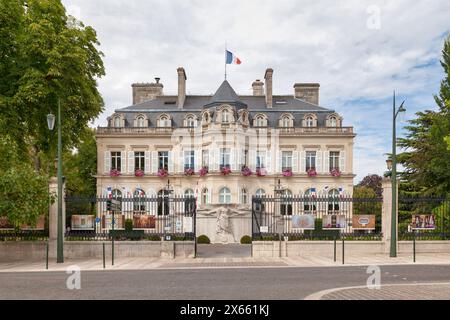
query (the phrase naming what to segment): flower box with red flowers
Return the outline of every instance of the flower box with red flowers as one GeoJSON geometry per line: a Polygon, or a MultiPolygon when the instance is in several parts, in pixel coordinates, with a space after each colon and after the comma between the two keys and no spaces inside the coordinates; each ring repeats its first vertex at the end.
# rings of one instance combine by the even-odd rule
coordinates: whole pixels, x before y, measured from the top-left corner
{"type": "Polygon", "coordinates": [[[220,170],[222,175],[227,175],[231,173],[231,168],[227,166],[224,166],[223,168],[222,166],[220,170]]]}
{"type": "Polygon", "coordinates": [[[117,177],[121,175],[121,172],[120,171],[116,169],[112,169],[111,171],[110,169],[110,176],[113,177],[117,177]]]}
{"type": "Polygon", "coordinates": [[[194,169],[190,168],[185,168],[184,173],[186,176],[193,176],[195,173],[194,169]]]}
{"type": "Polygon", "coordinates": [[[340,177],[341,175],[341,171],[340,173],[339,169],[334,169],[330,171],[331,175],[331,176],[336,177],[340,177]]]}
{"type": "Polygon", "coordinates": [[[252,174],[252,172],[250,168],[246,166],[245,166],[243,167],[242,167],[241,171],[243,176],[251,176],[252,174]]]}
{"type": "Polygon", "coordinates": [[[317,175],[317,171],[314,169],[312,168],[308,170],[307,173],[309,177],[316,177],[317,175]]]}
{"type": "Polygon", "coordinates": [[[207,175],[209,171],[207,166],[202,167],[199,171],[199,175],[202,177],[203,177],[207,175]]]}
{"type": "Polygon", "coordinates": [[[168,170],[164,169],[159,169],[157,173],[157,176],[161,178],[164,178],[168,176],[168,170]]]}
{"type": "Polygon", "coordinates": [[[265,168],[257,168],[256,170],[256,174],[258,177],[262,177],[267,175],[267,172],[265,168]]]}
{"type": "Polygon", "coordinates": [[[138,170],[135,170],[135,175],[136,177],[140,177],[144,176],[144,171],[140,169],[136,169],[138,170]]]}
{"type": "Polygon", "coordinates": [[[293,173],[291,169],[285,169],[287,170],[283,170],[283,176],[286,177],[292,177],[293,175],[293,173]]]}

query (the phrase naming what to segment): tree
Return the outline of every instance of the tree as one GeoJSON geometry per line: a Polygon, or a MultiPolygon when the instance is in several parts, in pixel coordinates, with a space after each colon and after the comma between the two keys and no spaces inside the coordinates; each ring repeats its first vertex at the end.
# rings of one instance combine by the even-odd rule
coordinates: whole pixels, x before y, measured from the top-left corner
{"type": "Polygon", "coordinates": [[[40,160],[44,154],[56,155],[56,132],[49,133],[46,122],[46,115],[50,112],[56,114],[58,100],[61,100],[62,114],[63,144],[66,150],[71,149],[78,141],[91,120],[95,119],[103,109],[103,101],[97,89],[97,79],[104,75],[104,70],[101,52],[97,50],[98,42],[95,30],[72,17],[66,15],[65,9],[60,0],[2,0],[0,7],[0,37],[1,41],[0,48],[0,110],[2,117],[0,124],[0,133],[17,141],[23,156],[31,152],[35,162],[36,171],[42,167],[40,160]],[[31,146],[31,150],[27,149],[27,145],[31,146]]]}
{"type": "Polygon", "coordinates": [[[374,174],[371,175],[367,175],[365,178],[364,176],[363,180],[356,186],[361,187],[368,187],[372,189],[375,192],[376,196],[381,197],[382,195],[382,177],[378,175],[374,174]]]}
{"type": "Polygon", "coordinates": [[[403,179],[415,184],[424,191],[429,194],[448,194],[450,191],[450,151],[445,140],[450,134],[450,35],[445,42],[443,52],[443,57],[441,64],[444,69],[446,75],[441,83],[439,95],[435,95],[435,100],[438,107],[438,111],[427,110],[416,113],[417,118],[409,121],[409,125],[405,127],[407,133],[405,138],[398,138],[399,146],[406,150],[397,156],[399,161],[405,168],[405,171],[401,174],[403,179]]]}

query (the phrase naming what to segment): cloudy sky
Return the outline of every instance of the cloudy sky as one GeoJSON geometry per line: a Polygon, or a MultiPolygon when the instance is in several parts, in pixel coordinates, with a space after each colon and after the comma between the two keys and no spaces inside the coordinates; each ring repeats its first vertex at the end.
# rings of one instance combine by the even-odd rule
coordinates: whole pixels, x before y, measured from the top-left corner
{"type": "Polygon", "coordinates": [[[107,117],[114,110],[131,104],[131,82],[152,82],[155,77],[160,77],[166,94],[176,94],[177,88],[176,68],[182,66],[186,69],[188,94],[213,94],[224,78],[224,42],[244,62],[240,66],[228,66],[228,79],[238,94],[251,94],[251,82],[263,78],[265,69],[271,66],[274,70],[274,94],[293,94],[293,83],[298,82],[320,82],[320,105],[334,109],[344,116],[344,126],[354,126],[358,135],[355,142],[354,170],[357,175],[356,182],[369,173],[382,174],[385,169],[385,155],[391,147],[392,91],[397,90],[399,100],[406,99],[407,113],[404,120],[411,119],[416,111],[435,108],[433,94],[438,92],[443,73],[439,61],[445,36],[450,33],[450,0],[415,1],[397,0],[385,1],[375,0],[367,1],[345,0],[315,1],[284,0],[206,1],[69,0],[63,0],[68,12],[96,30],[105,58],[106,76],[98,81],[107,109],[94,124],[105,126],[107,117]]]}

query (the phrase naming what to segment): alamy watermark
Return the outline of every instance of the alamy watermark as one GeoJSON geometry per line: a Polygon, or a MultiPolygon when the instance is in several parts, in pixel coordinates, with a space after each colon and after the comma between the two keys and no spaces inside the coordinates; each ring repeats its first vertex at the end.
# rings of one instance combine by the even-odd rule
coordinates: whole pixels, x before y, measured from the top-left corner
{"type": "Polygon", "coordinates": [[[366,22],[366,25],[369,30],[380,30],[381,28],[381,9],[379,6],[375,5],[370,5],[366,10],[367,14],[369,15],[366,22]]]}
{"type": "Polygon", "coordinates": [[[369,266],[366,271],[366,273],[370,275],[367,280],[366,284],[368,289],[375,290],[380,290],[381,288],[381,270],[379,266],[376,266],[372,265],[374,266],[369,266]]]}
{"type": "Polygon", "coordinates": [[[67,289],[72,290],[80,290],[81,288],[81,270],[79,266],[75,265],[70,265],[66,270],[66,274],[70,274],[66,281],[66,285],[67,289]]]}

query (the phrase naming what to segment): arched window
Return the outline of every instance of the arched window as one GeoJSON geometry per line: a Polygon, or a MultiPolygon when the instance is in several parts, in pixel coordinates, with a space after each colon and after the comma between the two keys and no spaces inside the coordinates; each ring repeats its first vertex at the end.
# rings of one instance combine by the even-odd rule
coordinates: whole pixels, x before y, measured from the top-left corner
{"type": "Polygon", "coordinates": [[[286,128],[291,127],[291,119],[290,117],[286,115],[287,116],[283,116],[281,120],[281,127],[282,127],[286,128]]]}
{"type": "Polygon", "coordinates": [[[202,123],[204,124],[208,124],[210,119],[209,116],[208,112],[205,112],[203,115],[202,119],[202,123]]]}
{"type": "Polygon", "coordinates": [[[241,189],[240,198],[240,204],[243,204],[244,205],[248,203],[248,194],[246,189],[244,188],[241,189]]]}
{"type": "Polygon", "coordinates": [[[229,123],[230,121],[230,114],[229,110],[225,109],[222,112],[221,117],[222,123],[229,123]]]}
{"type": "Polygon", "coordinates": [[[229,188],[225,187],[224,187],[220,189],[219,194],[219,203],[222,204],[230,204],[231,202],[231,192],[229,188]]]}
{"type": "Polygon", "coordinates": [[[263,116],[265,115],[257,115],[255,119],[254,126],[259,127],[263,127],[267,126],[267,122],[265,117],[263,116]]]}
{"type": "Polygon", "coordinates": [[[305,122],[305,126],[308,127],[314,127],[314,118],[312,116],[308,116],[307,118],[306,116],[305,122]]]}
{"type": "Polygon", "coordinates": [[[158,122],[158,126],[161,127],[171,127],[171,120],[169,116],[167,115],[161,115],[159,118],[158,122]]]}
{"type": "Polygon", "coordinates": [[[261,188],[260,188],[256,190],[256,197],[264,197],[266,194],[265,190],[261,188]]]}
{"type": "Polygon", "coordinates": [[[121,127],[121,118],[119,116],[115,116],[117,117],[114,117],[113,122],[114,120],[113,124],[114,122],[114,127],[118,128],[121,127]]]}
{"type": "Polygon", "coordinates": [[[112,195],[113,199],[118,199],[122,197],[122,192],[118,189],[113,189],[112,191],[112,195]]]}
{"type": "Polygon", "coordinates": [[[210,204],[209,191],[207,188],[204,188],[202,191],[201,200],[202,204],[210,204]]]}
{"type": "Polygon", "coordinates": [[[185,197],[194,197],[195,195],[194,191],[191,189],[186,189],[184,193],[185,197]]]}
{"type": "Polygon", "coordinates": [[[188,115],[185,120],[185,126],[191,128],[192,128],[197,126],[197,122],[196,118],[192,115],[188,115]]]}
{"type": "Polygon", "coordinates": [[[160,190],[158,193],[158,203],[157,212],[158,216],[165,215],[169,215],[169,191],[164,189],[165,190],[160,190]]]}
{"type": "Polygon", "coordinates": [[[329,126],[332,127],[337,127],[337,121],[336,117],[333,116],[329,118],[329,126]]]}
{"type": "Polygon", "coordinates": [[[334,212],[339,211],[339,200],[338,202],[339,196],[339,192],[337,189],[333,189],[329,191],[328,196],[329,197],[328,208],[329,214],[336,213],[334,212]]]}
{"type": "Polygon", "coordinates": [[[145,120],[144,116],[141,115],[136,118],[136,123],[137,127],[142,128],[145,126],[145,120]]]}
{"type": "Polygon", "coordinates": [[[292,193],[290,190],[286,189],[283,193],[282,197],[283,199],[281,203],[281,209],[280,211],[281,215],[292,215],[292,193]]]}
{"type": "Polygon", "coordinates": [[[185,199],[185,213],[190,213],[194,211],[195,203],[192,199],[190,199],[195,197],[195,194],[193,190],[191,189],[186,189],[184,193],[185,199]]]}
{"type": "Polygon", "coordinates": [[[145,195],[145,191],[139,188],[138,188],[134,191],[133,195],[134,199],[133,200],[133,211],[137,213],[143,213],[146,211],[145,200],[144,201],[145,195]]]}
{"type": "Polygon", "coordinates": [[[304,208],[305,214],[314,214],[314,216],[317,212],[317,203],[314,199],[315,197],[315,193],[313,189],[308,189],[305,193],[305,197],[304,208]]]}

